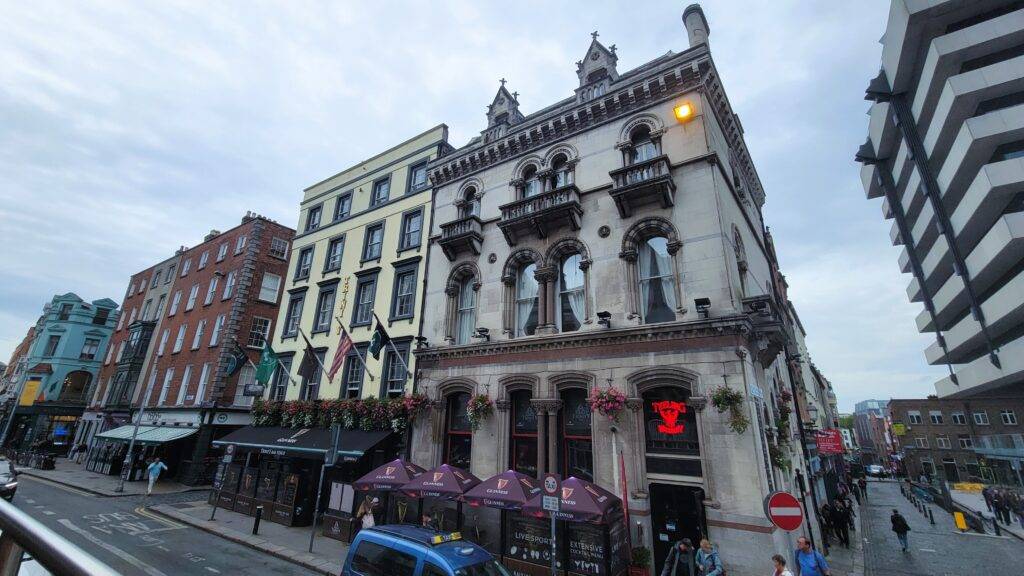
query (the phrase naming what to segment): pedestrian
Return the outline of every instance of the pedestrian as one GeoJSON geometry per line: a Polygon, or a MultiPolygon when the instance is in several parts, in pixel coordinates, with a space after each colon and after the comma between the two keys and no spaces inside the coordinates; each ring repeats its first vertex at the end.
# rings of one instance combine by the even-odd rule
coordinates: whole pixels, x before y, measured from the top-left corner
{"type": "Polygon", "coordinates": [[[821,506],[821,510],[819,516],[819,521],[821,525],[821,531],[825,546],[829,544],[831,536],[833,532],[832,525],[832,521],[833,511],[831,506],[827,501],[821,506]]]}
{"type": "Polygon", "coordinates": [[[786,567],[786,561],[780,554],[774,554],[771,559],[774,565],[774,571],[772,572],[772,576],[793,576],[792,572],[786,567]]]}
{"type": "Polygon", "coordinates": [[[982,495],[987,507],[988,511],[991,512],[993,511],[992,502],[992,489],[987,486],[982,489],[982,495]]]}
{"type": "Polygon", "coordinates": [[[994,492],[992,499],[992,505],[997,521],[1005,525],[1009,523],[1008,518],[1006,498],[1004,494],[1000,489],[994,492]]]}
{"type": "Polygon", "coordinates": [[[148,477],[147,497],[151,494],[152,490],[162,471],[168,470],[168,467],[163,463],[159,457],[156,457],[150,464],[147,469],[148,477]]]}
{"type": "Polygon", "coordinates": [[[356,513],[356,518],[360,523],[361,529],[367,529],[375,526],[374,510],[379,502],[379,498],[367,495],[358,509],[356,513]]]}
{"type": "Polygon", "coordinates": [[[700,547],[697,551],[696,556],[696,563],[699,576],[721,576],[725,571],[717,551],[708,539],[702,539],[700,542],[700,547]]]}
{"type": "Polygon", "coordinates": [[[835,534],[844,548],[849,548],[850,543],[849,528],[851,521],[850,512],[842,501],[837,501],[832,508],[832,516],[831,520],[833,533],[835,534]]]}
{"type": "Polygon", "coordinates": [[[894,508],[890,518],[892,531],[895,532],[900,543],[903,552],[908,552],[908,537],[907,533],[911,530],[905,518],[899,513],[898,509],[894,508]]]}
{"type": "Polygon", "coordinates": [[[683,538],[673,546],[665,562],[660,576],[696,576],[694,568],[694,554],[692,542],[689,538],[683,538]]]}
{"type": "Polygon", "coordinates": [[[807,537],[802,536],[797,539],[797,549],[794,554],[795,562],[796,576],[831,576],[830,569],[825,559],[818,551],[813,549],[812,545],[807,537]]]}
{"type": "Polygon", "coordinates": [[[865,478],[861,477],[857,482],[860,489],[861,494],[866,500],[867,496],[867,483],[865,478]]]}

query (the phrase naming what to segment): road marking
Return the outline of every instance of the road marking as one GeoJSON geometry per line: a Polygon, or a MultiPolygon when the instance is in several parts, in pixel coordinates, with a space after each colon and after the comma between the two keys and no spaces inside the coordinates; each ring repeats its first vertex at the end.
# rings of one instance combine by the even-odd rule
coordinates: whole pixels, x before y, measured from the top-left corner
{"type": "Polygon", "coordinates": [[[169,549],[163,546],[158,545],[157,548],[163,551],[167,552],[171,551],[169,549]]]}
{"type": "Polygon", "coordinates": [[[90,532],[77,526],[68,519],[60,519],[59,522],[69,529],[80,535],[96,545],[111,553],[151,576],[167,576],[166,574],[142,561],[125,551],[100,539],[90,532]]]}
{"type": "Polygon", "coordinates": [[[185,525],[171,520],[157,514],[150,512],[145,507],[139,507],[135,509],[136,513],[150,519],[158,522],[172,529],[181,529],[186,527],[185,525]]]}
{"type": "Polygon", "coordinates": [[[211,567],[206,567],[206,571],[207,570],[213,573],[220,573],[220,571],[215,568],[211,567]]]}
{"type": "Polygon", "coordinates": [[[55,515],[55,513],[51,511],[45,510],[44,509],[43,514],[49,516],[55,515]]]}
{"type": "Polygon", "coordinates": [[[96,497],[96,495],[92,493],[74,488],[60,483],[50,481],[46,479],[26,474],[22,474],[18,477],[51,486],[65,491],[88,497],[96,497]]]}
{"type": "Polygon", "coordinates": [[[934,553],[937,551],[933,549],[920,549],[921,552],[925,552],[934,553]]]}
{"type": "Polygon", "coordinates": [[[25,500],[27,504],[35,504],[36,501],[32,499],[27,499],[25,500]]]}

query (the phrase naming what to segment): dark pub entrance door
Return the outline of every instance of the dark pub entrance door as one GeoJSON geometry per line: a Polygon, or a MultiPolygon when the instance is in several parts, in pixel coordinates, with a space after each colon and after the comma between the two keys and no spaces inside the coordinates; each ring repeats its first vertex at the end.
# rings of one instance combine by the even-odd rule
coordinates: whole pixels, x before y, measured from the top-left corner
{"type": "Polygon", "coordinates": [[[700,488],[676,485],[651,483],[649,487],[652,513],[652,533],[654,545],[654,574],[660,573],[668,556],[671,546],[683,538],[689,538],[696,549],[701,538],[705,537],[706,531],[703,510],[704,491],[700,488]]]}

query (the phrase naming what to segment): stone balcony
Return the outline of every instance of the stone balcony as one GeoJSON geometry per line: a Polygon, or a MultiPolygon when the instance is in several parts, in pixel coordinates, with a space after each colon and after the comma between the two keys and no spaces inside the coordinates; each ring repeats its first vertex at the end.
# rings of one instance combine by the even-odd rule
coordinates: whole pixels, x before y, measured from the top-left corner
{"type": "Polygon", "coordinates": [[[568,184],[530,197],[517,200],[500,207],[501,218],[498,224],[510,246],[515,246],[519,238],[534,234],[540,238],[546,238],[550,231],[563,226],[568,226],[575,230],[580,230],[582,213],[579,190],[574,184],[568,184]]]}
{"type": "Polygon", "coordinates": [[[610,194],[623,218],[629,217],[634,209],[647,204],[659,203],[662,208],[668,208],[674,205],[675,184],[671,177],[670,166],[667,156],[663,155],[608,172],[614,182],[610,194]]]}
{"type": "Polygon", "coordinates": [[[438,242],[444,253],[450,261],[454,261],[458,254],[464,250],[469,251],[479,256],[483,239],[481,220],[476,216],[469,216],[449,222],[440,225],[441,237],[438,242]]]}

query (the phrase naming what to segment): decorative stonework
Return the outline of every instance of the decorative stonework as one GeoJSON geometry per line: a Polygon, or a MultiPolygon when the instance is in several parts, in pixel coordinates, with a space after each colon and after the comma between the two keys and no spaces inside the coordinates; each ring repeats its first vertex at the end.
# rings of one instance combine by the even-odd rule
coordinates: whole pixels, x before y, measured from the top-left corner
{"type": "Polygon", "coordinates": [[[603,238],[607,238],[610,234],[611,231],[609,226],[605,225],[599,226],[598,233],[599,237],[603,238]]]}
{"type": "Polygon", "coordinates": [[[688,406],[699,412],[704,410],[706,408],[708,401],[707,397],[701,396],[691,396],[686,402],[688,406]]]}
{"type": "Polygon", "coordinates": [[[511,405],[511,401],[506,399],[500,399],[495,401],[495,405],[496,409],[500,412],[506,412],[510,409],[511,405]]]}
{"type": "Polygon", "coordinates": [[[633,412],[638,412],[642,410],[643,406],[643,402],[642,398],[628,398],[626,401],[626,408],[633,412]]]}

